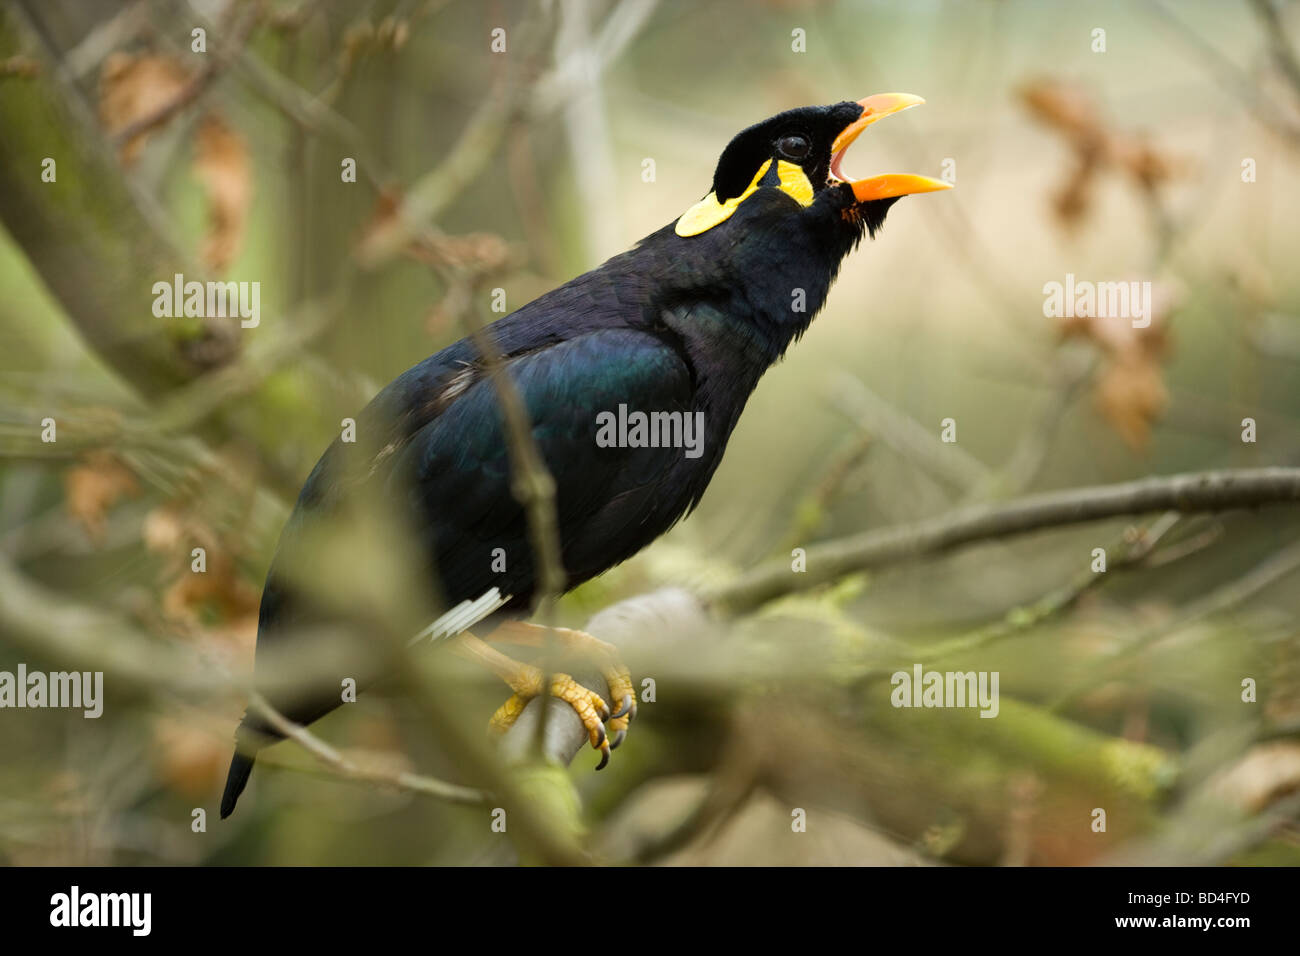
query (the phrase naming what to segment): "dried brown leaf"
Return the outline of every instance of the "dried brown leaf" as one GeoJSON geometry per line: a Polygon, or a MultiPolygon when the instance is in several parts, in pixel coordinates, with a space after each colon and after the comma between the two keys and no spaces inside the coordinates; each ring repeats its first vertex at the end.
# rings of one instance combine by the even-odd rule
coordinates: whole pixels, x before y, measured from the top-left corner
{"type": "Polygon", "coordinates": [[[214,612],[219,621],[229,622],[256,616],[260,598],[259,591],[242,578],[235,563],[228,554],[222,551],[208,550],[206,554],[206,571],[193,571],[188,563],[164,594],[162,605],[164,615],[177,625],[202,629],[201,611],[214,612]]]}
{"type": "Polygon", "coordinates": [[[1040,78],[1021,87],[1019,91],[1020,98],[1032,115],[1042,122],[1066,135],[1077,143],[1099,143],[1105,140],[1107,133],[1103,125],[1099,111],[1090,97],[1079,88],[1054,79],[1040,78]]]}
{"type": "Polygon", "coordinates": [[[1152,423],[1164,412],[1168,402],[1168,392],[1163,381],[1163,373],[1159,363],[1133,353],[1127,353],[1103,371],[1096,385],[1095,399],[1101,413],[1119,433],[1122,439],[1134,450],[1144,450],[1148,442],[1152,423]]]}
{"type": "Polygon", "coordinates": [[[1181,289],[1172,282],[1155,282],[1152,286],[1150,323],[1144,327],[1134,327],[1132,318],[1125,316],[1067,316],[1057,320],[1063,337],[1078,337],[1090,340],[1107,357],[1095,385],[1094,399],[1100,412],[1116,429],[1127,444],[1135,450],[1144,449],[1149,439],[1151,426],[1165,411],[1170,396],[1164,382],[1163,363],[1170,353],[1169,325],[1182,297],[1181,289]]]}
{"type": "Polygon", "coordinates": [[[165,716],[157,718],[153,724],[153,743],[150,753],[159,778],[173,790],[194,797],[205,797],[221,782],[229,760],[231,722],[212,719],[202,722],[196,717],[165,716]]]}
{"type": "Polygon", "coordinates": [[[70,516],[82,525],[91,539],[97,543],[102,543],[109,510],[123,497],[138,494],[139,486],[134,474],[115,456],[108,452],[98,451],[90,454],[81,462],[69,469],[64,475],[65,506],[70,516]]]}
{"type": "Polygon", "coordinates": [[[216,113],[208,113],[199,126],[194,143],[194,172],[206,191],[208,212],[208,231],[201,250],[202,260],[214,271],[223,272],[238,254],[244,238],[253,191],[252,166],[246,141],[216,113]]]}
{"type": "MultiPolygon", "coordinates": [[[[148,54],[138,56],[115,51],[106,58],[101,71],[98,109],[101,122],[109,134],[116,134],[163,109],[183,94],[191,79],[190,74],[177,60],[169,56],[148,54]]],[[[121,148],[121,161],[128,165],[135,161],[152,131],[143,130],[130,138],[121,148]]]]}
{"type": "Polygon", "coordinates": [[[1149,192],[1183,172],[1187,163],[1158,148],[1144,133],[1117,129],[1106,121],[1091,96],[1077,86],[1055,79],[1042,78],[1020,87],[1020,99],[1033,117],[1063,135],[1069,142],[1075,154],[1075,164],[1054,198],[1053,209],[1064,227],[1074,228],[1090,208],[1095,177],[1107,169],[1127,173],[1142,190],[1149,192]]]}

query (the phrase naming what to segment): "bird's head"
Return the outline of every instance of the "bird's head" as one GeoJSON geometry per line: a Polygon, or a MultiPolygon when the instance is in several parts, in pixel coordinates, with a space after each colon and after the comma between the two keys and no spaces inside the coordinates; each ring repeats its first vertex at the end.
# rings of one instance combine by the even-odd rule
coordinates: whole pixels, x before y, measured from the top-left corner
{"type": "Polygon", "coordinates": [[[864,130],[881,118],[925,102],[912,94],[888,93],[827,106],[799,108],[783,112],[738,133],[723,151],[714,176],[712,191],[676,221],[675,234],[687,238],[700,235],[726,222],[744,204],[757,195],[767,201],[775,190],[817,215],[831,214],[859,237],[864,228],[874,233],[892,202],[905,195],[951,188],[950,184],[924,176],[908,174],[883,174],[860,179],[849,179],[841,168],[846,151],[864,130]]]}

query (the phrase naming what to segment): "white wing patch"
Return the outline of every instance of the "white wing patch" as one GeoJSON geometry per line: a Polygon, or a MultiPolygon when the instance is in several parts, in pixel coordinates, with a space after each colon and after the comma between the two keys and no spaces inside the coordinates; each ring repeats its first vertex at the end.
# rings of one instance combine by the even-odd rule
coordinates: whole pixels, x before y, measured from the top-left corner
{"type": "Polygon", "coordinates": [[[499,589],[494,587],[476,599],[463,601],[439,617],[408,641],[408,646],[412,646],[425,640],[435,643],[457,635],[467,630],[494,613],[508,602],[512,596],[502,596],[499,589]]]}
{"type": "Polygon", "coordinates": [[[479,370],[475,366],[466,364],[464,368],[451,377],[438,397],[438,402],[444,406],[450,403],[461,394],[477,379],[479,370]]]}

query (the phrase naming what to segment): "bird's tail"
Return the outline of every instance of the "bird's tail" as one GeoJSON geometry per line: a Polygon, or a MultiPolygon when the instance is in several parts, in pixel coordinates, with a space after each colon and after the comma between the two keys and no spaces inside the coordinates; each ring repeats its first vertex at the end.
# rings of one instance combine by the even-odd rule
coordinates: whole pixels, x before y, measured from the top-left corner
{"type": "Polygon", "coordinates": [[[229,770],[220,806],[220,819],[226,819],[233,811],[239,797],[245,788],[254,765],[255,757],[253,753],[237,749],[233,757],[229,770]]]}
{"type": "MultiPolygon", "coordinates": [[[[503,597],[498,588],[494,587],[476,599],[464,601],[441,616],[413,637],[407,644],[412,645],[427,640],[434,643],[456,635],[490,616],[510,601],[509,596],[503,597]]],[[[237,733],[237,747],[230,766],[220,806],[220,816],[223,820],[231,814],[251,775],[258,746],[272,742],[281,735],[259,727],[249,728],[247,719],[237,733]]],[[[333,708],[325,706],[316,717],[333,708]]]]}

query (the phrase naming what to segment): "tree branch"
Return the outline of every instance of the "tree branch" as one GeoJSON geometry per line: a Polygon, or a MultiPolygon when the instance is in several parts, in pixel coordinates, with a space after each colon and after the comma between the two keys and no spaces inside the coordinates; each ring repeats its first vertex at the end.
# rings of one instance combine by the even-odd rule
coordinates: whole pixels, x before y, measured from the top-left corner
{"type": "Polygon", "coordinates": [[[137,119],[113,134],[113,141],[120,146],[129,143],[137,137],[165,124],[177,114],[198,100],[222,74],[230,63],[245,47],[254,29],[261,20],[266,0],[255,0],[242,18],[232,26],[230,39],[219,44],[217,50],[208,58],[206,66],[189,80],[173,97],[149,113],[137,119]]]}
{"type": "MultiPolygon", "coordinates": [[[[695,595],[680,588],[666,588],[619,602],[593,615],[582,629],[619,649],[624,656],[638,644],[645,646],[657,635],[661,640],[671,635],[672,641],[689,643],[706,631],[710,624],[706,610],[695,595]]],[[[571,706],[555,698],[542,696],[533,699],[500,742],[500,755],[508,762],[523,762],[532,754],[539,723],[545,714],[543,754],[548,761],[568,766],[588,742],[587,731],[571,706]]],[[[591,673],[575,668],[574,677],[589,688],[603,687],[603,677],[593,668],[591,673]]]]}
{"type": "Polygon", "coordinates": [[[1036,494],[1008,502],[970,506],[912,525],[874,530],[807,548],[806,572],[794,573],[787,558],[766,562],[732,583],[705,594],[708,601],[736,614],[786,594],[826,584],[846,575],[907,560],[942,554],[968,544],[1109,518],[1168,510],[1186,513],[1210,512],[1283,503],[1300,503],[1300,468],[1265,468],[1206,472],[1145,478],[1135,481],[1036,494]]]}
{"type": "Polygon", "coordinates": [[[157,395],[235,357],[240,343],[228,321],[177,319],[164,322],[151,315],[152,284],[161,278],[200,272],[181,248],[158,207],[123,176],[94,120],[67,77],[55,51],[36,42],[40,33],[17,6],[7,6],[0,16],[0,49],[37,46],[44,75],[38,80],[0,82],[0,217],[0,221],[77,328],[104,360],[146,395],[157,395]],[[56,181],[42,181],[43,160],[55,160],[56,181]]]}
{"type": "Polygon", "coordinates": [[[1300,97],[1300,63],[1295,50],[1291,45],[1281,16],[1271,0],[1250,0],[1250,4],[1259,20],[1274,63],[1287,80],[1296,94],[1300,97]]]}
{"type": "Polygon", "coordinates": [[[367,767],[356,763],[302,726],[289,720],[272,707],[262,695],[254,691],[249,694],[249,705],[279,733],[296,742],[337,775],[352,780],[381,785],[437,798],[451,803],[480,806],[485,804],[489,798],[483,791],[404,771],[392,771],[377,767],[367,767]]]}

